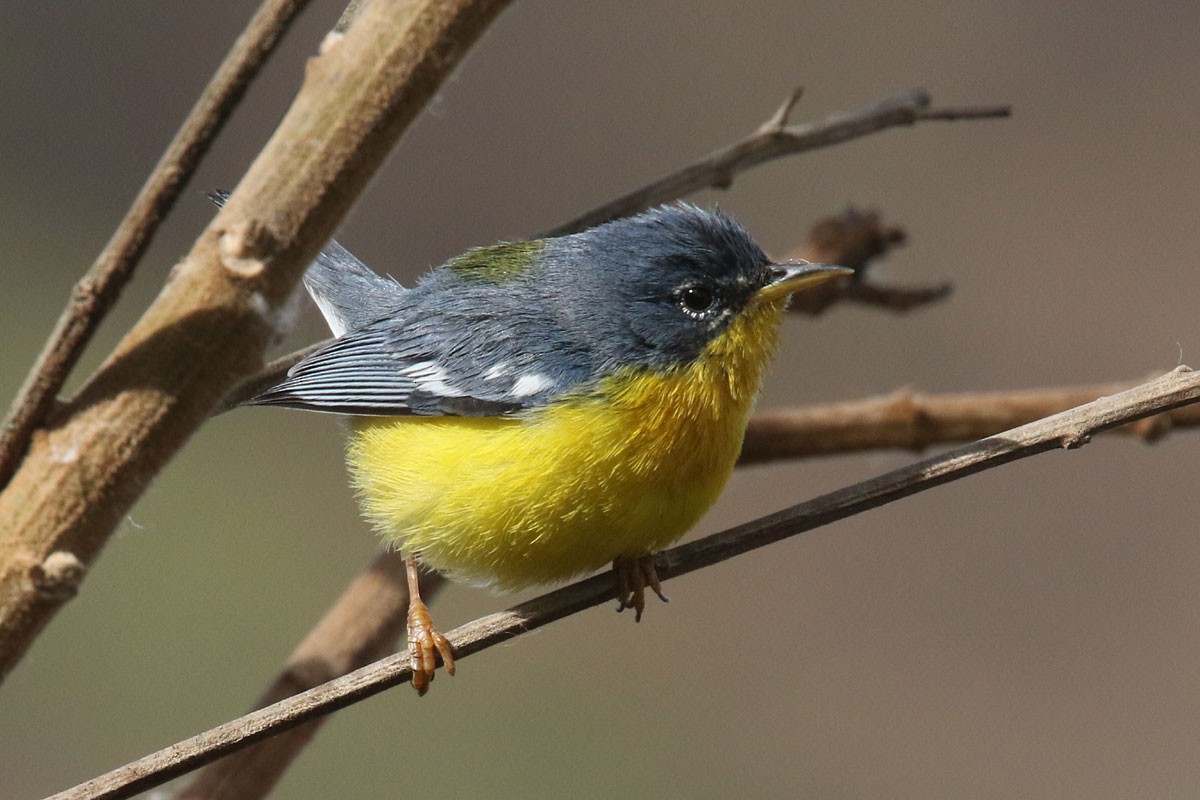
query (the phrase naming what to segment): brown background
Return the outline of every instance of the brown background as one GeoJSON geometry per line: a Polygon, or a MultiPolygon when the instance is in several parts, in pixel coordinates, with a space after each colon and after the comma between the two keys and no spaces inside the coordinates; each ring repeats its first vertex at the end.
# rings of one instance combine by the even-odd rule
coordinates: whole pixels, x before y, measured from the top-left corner
{"type": "MultiPolygon", "coordinates": [[[[954,280],[950,301],[906,318],[844,307],[817,321],[792,320],[764,405],[854,398],[906,386],[947,392],[1130,379],[1200,359],[1196,325],[1200,111],[1200,6],[1186,3],[909,3],[679,2],[520,3],[504,15],[400,147],[340,233],[358,255],[406,280],[466,247],[540,230],[754,129],[797,82],[808,87],[799,120],[859,106],[909,86],[927,86],[941,104],[1012,102],[1011,121],[920,125],[769,166],[696,200],[723,203],[777,254],[801,241],[811,221],[851,203],[875,207],[908,228],[913,241],[880,269],[898,281],[954,280]]],[[[423,700],[398,689],[339,714],[280,787],[281,798],[452,796],[944,798],[1191,798],[1200,793],[1200,558],[1194,478],[1200,459],[1197,433],[1181,433],[1152,448],[1121,439],[1040,457],[924,494],[672,583],[670,607],[652,606],[642,625],[600,608],[467,661],[423,700]]],[[[243,409],[209,424],[146,492],[83,586],[0,691],[0,795],[26,798],[62,788],[245,711],[286,653],[376,549],[343,481],[340,425],[325,416],[243,409]]],[[[60,2],[0,5],[0,397],[14,393],[73,282],[95,255],[254,3],[60,2]]],[[[315,2],[237,115],[88,356],[91,367],[146,304],[211,213],[199,191],[233,184],[286,106],[305,59],[339,12],[336,2],[315,2]]],[[[700,530],[711,531],[911,461],[912,455],[883,453],[743,471],[700,530]]],[[[440,599],[437,618],[450,627],[512,600],[457,587],[440,599]]],[[[310,309],[290,345],[324,335],[310,309]]]]}

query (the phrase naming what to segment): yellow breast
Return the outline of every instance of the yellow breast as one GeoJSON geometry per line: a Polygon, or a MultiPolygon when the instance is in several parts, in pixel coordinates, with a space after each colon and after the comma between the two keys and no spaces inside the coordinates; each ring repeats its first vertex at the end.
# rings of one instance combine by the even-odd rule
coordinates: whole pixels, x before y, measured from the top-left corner
{"type": "Polygon", "coordinates": [[[566,399],[522,417],[484,418],[446,417],[359,418],[348,451],[348,460],[365,515],[386,539],[431,567],[455,577],[505,589],[558,581],[601,568],[617,556],[650,554],[677,540],[707,511],[722,490],[737,457],[763,369],[772,352],[783,305],[781,301],[747,309],[692,365],[653,373],[622,372],[603,381],[597,392],[566,399]]]}

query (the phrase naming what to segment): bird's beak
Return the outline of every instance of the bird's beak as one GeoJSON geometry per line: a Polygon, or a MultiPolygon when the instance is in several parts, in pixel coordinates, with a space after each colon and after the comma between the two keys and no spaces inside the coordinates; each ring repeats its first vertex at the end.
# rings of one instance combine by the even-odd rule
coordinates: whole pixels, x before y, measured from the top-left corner
{"type": "Polygon", "coordinates": [[[769,265],[773,279],[754,294],[754,301],[759,302],[778,300],[799,291],[810,288],[833,279],[854,274],[854,269],[828,264],[816,264],[804,261],[769,265]]]}

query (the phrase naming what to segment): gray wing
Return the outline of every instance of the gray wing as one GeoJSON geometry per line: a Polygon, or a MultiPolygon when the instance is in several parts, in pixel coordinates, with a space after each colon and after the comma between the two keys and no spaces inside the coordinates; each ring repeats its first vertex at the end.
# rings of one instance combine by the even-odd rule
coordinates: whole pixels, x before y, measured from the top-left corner
{"type": "Polygon", "coordinates": [[[351,330],[294,366],[285,381],[248,402],[340,414],[380,416],[415,415],[499,416],[541,406],[566,393],[582,389],[594,374],[585,348],[573,344],[569,335],[547,315],[522,304],[518,297],[495,287],[459,286],[439,291],[407,290],[389,316],[351,330]]]}

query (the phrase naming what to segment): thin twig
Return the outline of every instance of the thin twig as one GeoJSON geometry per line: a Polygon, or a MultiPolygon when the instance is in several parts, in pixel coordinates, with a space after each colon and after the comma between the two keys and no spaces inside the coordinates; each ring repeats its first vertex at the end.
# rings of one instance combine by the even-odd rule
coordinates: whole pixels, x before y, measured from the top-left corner
{"type": "Polygon", "coordinates": [[[902,313],[942,300],[950,294],[952,287],[947,283],[928,286],[886,286],[874,282],[870,265],[893,249],[906,243],[907,235],[903,228],[893,225],[884,225],[878,212],[849,207],[842,213],[819,220],[811,229],[806,244],[789,254],[789,258],[801,258],[812,262],[837,264],[855,269],[854,275],[820,285],[793,297],[788,307],[791,312],[819,315],[836,303],[849,301],[902,313]]]}
{"type": "Polygon", "coordinates": [[[926,109],[918,112],[918,118],[924,120],[938,120],[951,121],[1007,117],[1011,115],[1011,107],[1006,105],[994,105],[992,106],[947,107],[932,109],[926,109]]]}
{"type": "Polygon", "coordinates": [[[0,431],[0,490],[7,484],[29,445],[33,432],[44,423],[52,410],[58,394],[101,321],[115,303],[158,228],[245,91],[307,0],[265,0],[223,61],[155,167],[114,234],[83,278],[74,287],[67,305],[13,403],[0,431]]]}
{"type": "MultiPolygon", "coordinates": [[[[409,595],[403,559],[397,551],[388,551],[379,555],[350,585],[294,651],[284,668],[254,707],[259,709],[330,680],[395,651],[397,641],[405,629],[409,595]]],[[[320,718],[207,765],[177,796],[174,800],[251,800],[267,796],[280,777],[316,733],[325,718],[320,718]]],[[[446,582],[440,575],[430,573],[422,577],[421,595],[428,603],[446,582]]]]}
{"type": "Polygon", "coordinates": [[[711,187],[727,188],[737,174],[768,160],[840,143],[896,126],[910,126],[920,121],[968,120],[1007,117],[1012,112],[1008,106],[992,106],[972,108],[930,109],[931,96],[924,89],[912,89],[856,111],[835,115],[819,122],[789,126],[789,117],[800,96],[800,90],[796,90],[770,119],[747,137],[707,156],[653,183],[633,191],[546,232],[541,236],[555,236],[582,230],[612,219],[633,214],[655,205],[673,200],[700,189],[711,187]]]}
{"type": "MultiPolygon", "coordinates": [[[[660,577],[677,577],[829,523],[975,473],[1051,449],[1080,447],[1098,432],[1200,400],[1200,374],[1182,366],[1171,373],[1114,396],[1104,398],[831,493],[660,554],[657,560],[660,577]]],[[[52,800],[129,797],[230,753],[409,680],[408,654],[401,652],[330,682],[187,739],[57,795],[52,800]]],[[[458,659],[611,599],[611,576],[598,575],[465,625],[448,634],[458,659]]]]}
{"type": "MultiPolygon", "coordinates": [[[[1134,382],[1101,385],[990,392],[930,395],[905,391],[859,400],[759,412],[749,421],[739,465],[876,450],[893,449],[920,452],[932,446],[973,441],[1130,388],[1134,382]]],[[[1131,434],[1151,443],[1158,440],[1174,429],[1200,426],[1200,405],[1188,405],[1112,429],[1111,433],[1131,434]]]]}

